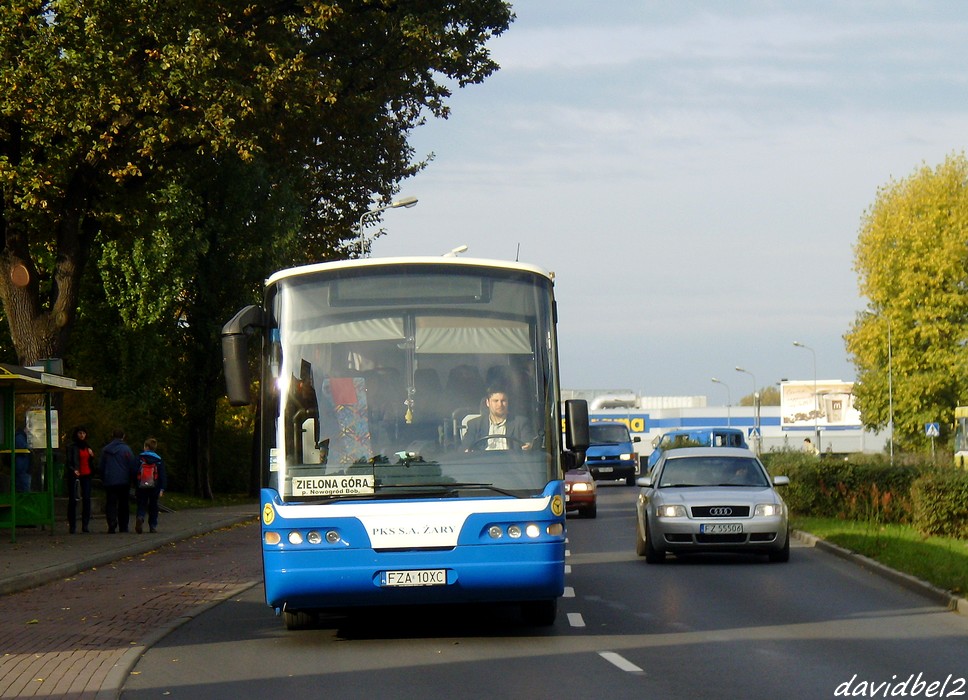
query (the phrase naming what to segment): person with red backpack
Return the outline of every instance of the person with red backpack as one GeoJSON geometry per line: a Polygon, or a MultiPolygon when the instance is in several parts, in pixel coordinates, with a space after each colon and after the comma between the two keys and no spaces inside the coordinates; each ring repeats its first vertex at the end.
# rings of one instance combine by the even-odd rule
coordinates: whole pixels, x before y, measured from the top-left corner
{"type": "Polygon", "coordinates": [[[159,499],[163,496],[166,485],[166,470],[163,460],[157,453],[157,440],[153,437],[148,437],[144,443],[144,449],[139,456],[140,463],[136,475],[136,489],[137,509],[135,531],[140,535],[143,531],[144,522],[147,516],[150,532],[154,534],[157,530],[159,510],[159,499]]]}

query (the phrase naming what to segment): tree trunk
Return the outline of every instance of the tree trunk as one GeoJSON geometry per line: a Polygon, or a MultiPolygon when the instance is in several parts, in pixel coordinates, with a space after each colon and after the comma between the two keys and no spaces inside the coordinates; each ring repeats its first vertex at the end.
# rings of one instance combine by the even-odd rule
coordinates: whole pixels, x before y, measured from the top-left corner
{"type": "MultiPolygon", "coordinates": [[[[75,173],[66,189],[61,212],[54,218],[57,233],[54,268],[50,271],[39,271],[30,251],[30,231],[6,217],[6,211],[0,208],[0,233],[4,247],[0,251],[0,294],[14,347],[21,365],[32,365],[42,358],[63,356],[76,314],[81,276],[90,254],[90,247],[96,235],[98,223],[87,215],[90,193],[90,173],[88,167],[81,167],[75,173]]],[[[44,237],[37,233],[38,241],[44,237]]]]}

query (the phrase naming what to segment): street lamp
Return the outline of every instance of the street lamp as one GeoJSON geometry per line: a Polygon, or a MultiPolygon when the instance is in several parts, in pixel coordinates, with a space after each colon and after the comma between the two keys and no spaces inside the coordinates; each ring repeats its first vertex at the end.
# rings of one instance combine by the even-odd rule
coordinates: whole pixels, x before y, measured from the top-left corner
{"type": "Polygon", "coordinates": [[[753,391],[752,397],[754,412],[754,427],[757,441],[759,440],[760,434],[760,421],[759,400],[755,375],[751,372],[741,367],[737,366],[734,369],[738,372],[747,374],[752,377],[753,391]]]}
{"type": "Polygon", "coordinates": [[[402,207],[407,208],[411,208],[419,202],[417,197],[410,196],[391,201],[391,203],[365,211],[360,217],[358,225],[360,256],[364,255],[365,249],[364,224],[366,219],[374,217],[378,214],[389,209],[402,207]]]}
{"type": "Polygon", "coordinates": [[[728,384],[717,378],[714,377],[710,379],[714,383],[721,384],[726,389],[727,395],[727,427],[731,427],[731,393],[728,384]]]}
{"type": "Polygon", "coordinates": [[[818,422],[819,410],[817,386],[816,355],[814,349],[798,341],[793,341],[793,345],[810,351],[813,358],[813,381],[814,387],[813,391],[815,408],[814,410],[815,438],[817,442],[817,451],[821,454],[821,443],[818,422]]]}

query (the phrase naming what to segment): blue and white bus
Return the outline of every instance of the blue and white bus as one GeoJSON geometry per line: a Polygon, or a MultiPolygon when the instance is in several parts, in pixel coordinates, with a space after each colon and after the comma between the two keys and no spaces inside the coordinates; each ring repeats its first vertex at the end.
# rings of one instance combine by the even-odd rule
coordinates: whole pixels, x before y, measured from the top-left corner
{"type": "Polygon", "coordinates": [[[564,584],[565,516],[563,469],[580,463],[588,443],[587,403],[559,400],[553,276],[527,264],[469,259],[424,257],[355,260],[310,265],[277,272],[267,280],[263,305],[245,307],[223,329],[223,356],[229,400],[236,406],[250,403],[247,338],[252,329],[262,330],[260,399],[261,527],[266,600],[291,629],[313,624],[319,612],[371,605],[519,602],[528,623],[552,624],[564,584]],[[485,392],[502,392],[512,417],[474,441],[465,436],[477,416],[488,419],[485,392]]]}

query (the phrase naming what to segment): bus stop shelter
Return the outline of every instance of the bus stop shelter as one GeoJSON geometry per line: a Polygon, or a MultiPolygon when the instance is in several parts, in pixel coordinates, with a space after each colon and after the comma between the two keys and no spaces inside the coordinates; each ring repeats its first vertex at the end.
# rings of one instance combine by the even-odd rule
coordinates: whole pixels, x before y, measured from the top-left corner
{"type": "MultiPolygon", "coordinates": [[[[55,493],[61,474],[55,472],[55,450],[60,448],[57,411],[53,407],[53,397],[66,391],[91,391],[92,387],[79,385],[77,380],[43,370],[0,363],[0,530],[10,528],[12,542],[16,537],[16,528],[22,526],[50,526],[52,532],[55,519],[55,493]],[[24,400],[34,396],[30,407],[18,413],[18,405],[27,405],[24,400]],[[18,473],[18,457],[31,471],[18,473]],[[22,431],[18,440],[18,430],[22,431]]],[[[60,361],[45,361],[45,368],[49,368],[49,363],[60,361]]]]}

